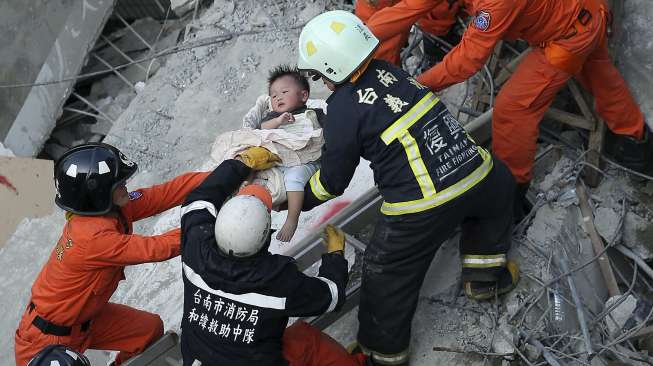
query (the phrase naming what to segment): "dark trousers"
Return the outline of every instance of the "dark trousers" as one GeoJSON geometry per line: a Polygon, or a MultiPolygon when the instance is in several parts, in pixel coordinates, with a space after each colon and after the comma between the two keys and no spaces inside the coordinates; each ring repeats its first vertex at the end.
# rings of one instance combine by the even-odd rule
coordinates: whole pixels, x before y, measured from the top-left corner
{"type": "Polygon", "coordinates": [[[391,355],[405,352],[409,348],[411,323],[418,302],[419,292],[426,273],[439,247],[455,233],[457,227],[461,224],[461,255],[486,255],[506,253],[510,249],[515,181],[510,172],[503,163],[495,159],[493,169],[484,180],[458,198],[444,205],[425,212],[395,216],[383,216],[376,225],[372,239],[364,254],[363,272],[360,304],[358,314],[359,322],[358,341],[365,348],[380,354],[391,355]]]}

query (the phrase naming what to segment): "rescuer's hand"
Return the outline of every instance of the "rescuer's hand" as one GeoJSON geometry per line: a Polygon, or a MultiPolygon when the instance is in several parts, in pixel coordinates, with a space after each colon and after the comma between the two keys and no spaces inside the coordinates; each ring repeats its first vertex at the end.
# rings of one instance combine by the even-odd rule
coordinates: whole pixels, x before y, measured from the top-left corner
{"type": "Polygon", "coordinates": [[[327,249],[327,253],[339,252],[337,251],[343,252],[345,244],[345,235],[343,231],[329,224],[326,227],[324,231],[325,237],[323,241],[327,249]]]}
{"type": "Polygon", "coordinates": [[[279,157],[268,150],[262,147],[251,147],[239,154],[238,156],[243,163],[249,167],[255,170],[264,170],[270,168],[274,166],[281,161],[279,157]]]}

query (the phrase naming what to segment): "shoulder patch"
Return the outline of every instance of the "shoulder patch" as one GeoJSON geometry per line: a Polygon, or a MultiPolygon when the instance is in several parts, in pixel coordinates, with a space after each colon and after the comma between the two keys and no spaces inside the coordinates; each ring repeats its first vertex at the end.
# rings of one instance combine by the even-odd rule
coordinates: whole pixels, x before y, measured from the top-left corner
{"type": "Polygon", "coordinates": [[[138,191],[132,191],[128,193],[130,201],[136,200],[140,198],[142,196],[142,192],[138,191]]]}
{"type": "Polygon", "coordinates": [[[475,27],[481,31],[487,31],[489,28],[491,24],[491,14],[487,11],[479,11],[475,17],[473,22],[475,27]]]}

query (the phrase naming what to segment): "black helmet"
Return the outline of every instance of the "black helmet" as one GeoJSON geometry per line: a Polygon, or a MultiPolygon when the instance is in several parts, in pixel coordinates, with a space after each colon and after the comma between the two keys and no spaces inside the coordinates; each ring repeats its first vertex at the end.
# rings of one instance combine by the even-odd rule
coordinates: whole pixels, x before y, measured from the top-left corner
{"type": "Polygon", "coordinates": [[[29,362],[28,366],[89,366],[91,365],[87,357],[63,345],[49,345],[42,350],[29,362]]]}
{"type": "Polygon", "coordinates": [[[59,158],[55,164],[54,173],[56,192],[55,202],[58,206],[67,211],[76,214],[90,216],[104,215],[113,209],[112,195],[114,190],[122,184],[136,172],[137,164],[130,160],[116,148],[110,145],[101,143],[89,143],[72,148],[59,158]]]}

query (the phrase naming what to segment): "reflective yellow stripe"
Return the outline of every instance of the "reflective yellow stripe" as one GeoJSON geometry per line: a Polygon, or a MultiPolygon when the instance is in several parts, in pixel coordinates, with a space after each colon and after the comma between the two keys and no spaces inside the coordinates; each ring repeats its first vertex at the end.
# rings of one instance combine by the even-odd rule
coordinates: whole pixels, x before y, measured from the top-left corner
{"type": "Polygon", "coordinates": [[[481,147],[478,148],[479,153],[483,159],[483,163],[466,177],[455,184],[441,191],[434,194],[417,200],[393,203],[386,202],[382,203],[381,212],[386,215],[397,215],[421,212],[441,205],[463,194],[485,178],[492,169],[493,165],[491,155],[481,147]]]}
{"type": "Polygon", "coordinates": [[[428,111],[440,101],[432,92],[428,92],[425,96],[408,111],[383,132],[381,138],[387,146],[401,135],[402,135],[428,111]]]}
{"type": "Polygon", "coordinates": [[[402,144],[406,153],[408,162],[412,171],[415,176],[423,196],[428,197],[436,194],[436,190],[428,171],[423,161],[416,141],[407,130],[418,121],[427,112],[440,101],[432,92],[428,92],[423,98],[382,133],[381,138],[387,146],[397,139],[402,144]]]}
{"type": "Polygon", "coordinates": [[[501,267],[505,267],[507,260],[505,254],[498,254],[494,255],[464,255],[462,258],[462,268],[480,268],[501,267]]]}
{"type": "Polygon", "coordinates": [[[452,186],[438,193],[422,158],[416,141],[410,134],[408,130],[439,102],[439,98],[429,91],[425,96],[381,134],[381,138],[387,146],[397,139],[403,146],[407,156],[408,162],[420,188],[423,198],[411,201],[392,203],[384,202],[381,208],[382,213],[388,215],[399,215],[424,211],[443,204],[455,198],[464,193],[487,176],[493,165],[491,155],[482,148],[478,148],[479,153],[483,159],[483,163],[469,175],[452,186]]]}
{"type": "Polygon", "coordinates": [[[428,197],[436,194],[436,190],[428,171],[422,159],[416,140],[406,131],[400,135],[399,140],[404,147],[406,152],[409,164],[417,180],[424,197],[428,197]]]}
{"type": "Polygon", "coordinates": [[[322,201],[326,201],[330,199],[335,198],[335,196],[329,193],[323,186],[320,181],[320,169],[310,178],[310,186],[312,192],[316,198],[322,201]]]}

